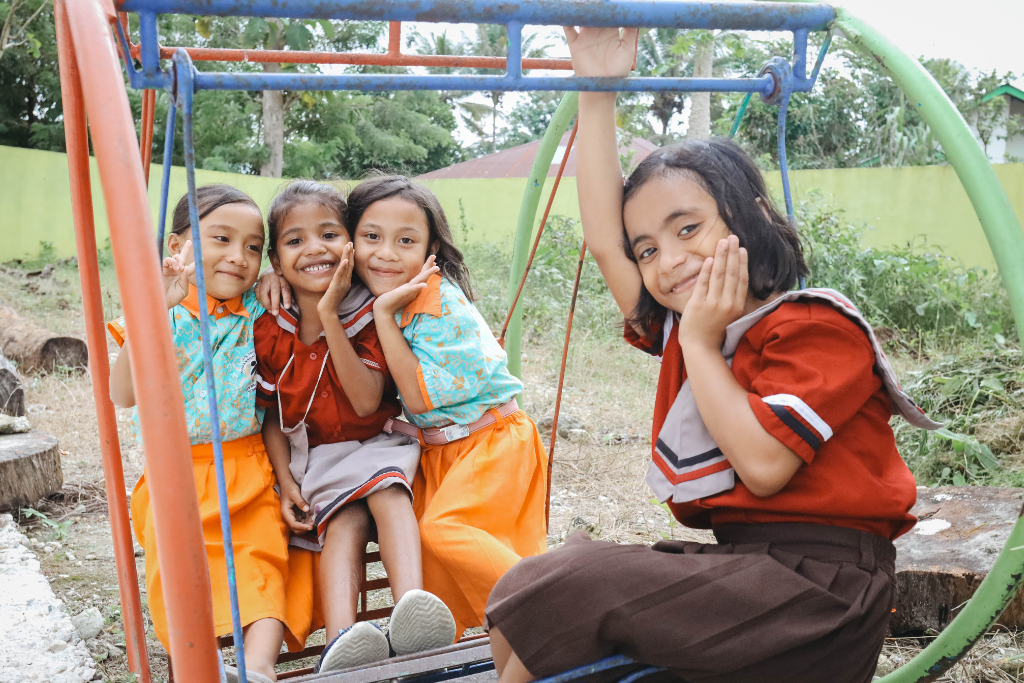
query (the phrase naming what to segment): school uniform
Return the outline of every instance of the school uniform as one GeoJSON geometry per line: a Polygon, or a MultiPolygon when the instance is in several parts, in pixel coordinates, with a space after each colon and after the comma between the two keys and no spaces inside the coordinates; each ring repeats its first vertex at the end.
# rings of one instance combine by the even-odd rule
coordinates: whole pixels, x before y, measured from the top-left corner
{"type": "Polygon", "coordinates": [[[400,404],[371,318],[374,298],[363,285],[355,285],[343,301],[338,317],[358,357],[367,367],[384,374],[385,388],[378,411],[362,417],[356,413],[337,375],[324,332],[308,346],[298,338],[299,314],[297,307],[261,317],[255,325],[257,405],[278,408],[282,430],[289,439],[291,454],[289,469],[311,511],[315,528],[311,533],[290,537],[289,609],[296,614],[295,622],[305,624],[292,648],[301,648],[307,634],[322,623],[317,582],[319,557],[329,521],[343,506],[390,486],[400,486],[412,495],[411,483],[421,453],[418,441],[406,435],[382,433],[387,420],[401,414],[400,404]]]}
{"type": "Polygon", "coordinates": [[[626,328],[629,343],[662,359],[647,480],[656,494],[686,526],[713,529],[719,545],[666,541],[651,546],[618,546],[576,535],[557,551],[521,562],[496,585],[487,610],[489,626],[498,627],[532,675],[545,677],[619,652],[666,669],[681,680],[693,681],[871,681],[894,599],[894,539],[914,526],[915,480],[897,451],[888,418],[898,413],[920,428],[937,428],[902,391],[869,326],[848,300],[832,290],[805,290],[790,293],[728,326],[723,352],[761,426],[805,461],[781,491],[766,498],[756,498],[738,477],[700,419],[687,379],[677,335],[678,318],[671,314],[649,339],[626,328]]]}
{"type": "MultiPolygon", "coordinates": [[[[263,310],[251,289],[240,296],[223,302],[207,296],[207,300],[228,502],[231,523],[239,608],[243,627],[261,618],[274,618],[284,623],[288,634],[294,633],[294,620],[288,619],[285,594],[288,573],[287,528],[281,516],[279,495],[274,491],[275,479],[260,435],[264,411],[255,405],[255,352],[253,346],[253,326],[263,310]]],[[[215,632],[219,636],[233,631],[212,444],[212,433],[200,336],[198,288],[191,284],[187,298],[169,311],[173,341],[176,349],[202,526],[210,574],[215,632]]],[[[150,483],[144,473],[133,490],[130,507],[133,527],[140,546],[144,549],[148,605],[155,633],[163,645],[168,648],[168,628],[149,492],[150,483]]],[[[120,346],[127,338],[123,317],[108,324],[108,329],[120,346]]],[[[138,408],[133,409],[130,424],[138,439],[138,408]]]]}
{"type": "Polygon", "coordinates": [[[413,484],[414,508],[420,522],[424,589],[440,597],[455,617],[458,632],[482,624],[488,596],[497,580],[522,558],[546,551],[545,506],[547,457],[534,424],[518,407],[515,400],[523,385],[507,371],[507,357],[491,333],[489,327],[458,286],[435,274],[420,295],[395,316],[405,339],[420,362],[418,372],[419,395],[428,410],[420,414],[406,414],[409,423],[394,419],[385,429],[416,435],[423,445],[419,469],[413,484]]]}

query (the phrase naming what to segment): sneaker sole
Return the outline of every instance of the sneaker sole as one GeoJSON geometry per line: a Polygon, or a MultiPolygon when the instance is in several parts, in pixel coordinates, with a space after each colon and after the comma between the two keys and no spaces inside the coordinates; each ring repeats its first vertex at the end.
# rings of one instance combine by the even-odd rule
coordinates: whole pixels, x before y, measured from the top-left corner
{"type": "Polygon", "coordinates": [[[455,639],[456,625],[450,611],[438,597],[424,591],[414,590],[408,592],[394,609],[390,619],[389,632],[391,646],[398,655],[409,654],[451,645],[455,639]]]}
{"type": "Polygon", "coordinates": [[[321,663],[319,672],[323,673],[373,663],[387,659],[390,653],[387,639],[382,632],[375,627],[364,622],[358,623],[325,654],[321,663]]]}

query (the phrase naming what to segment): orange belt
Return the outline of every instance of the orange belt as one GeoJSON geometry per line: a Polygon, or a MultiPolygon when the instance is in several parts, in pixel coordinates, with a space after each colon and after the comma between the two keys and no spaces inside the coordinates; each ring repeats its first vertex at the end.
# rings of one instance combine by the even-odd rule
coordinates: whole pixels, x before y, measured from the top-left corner
{"type": "Polygon", "coordinates": [[[396,432],[416,438],[429,445],[444,445],[466,437],[473,433],[495,424],[499,420],[493,415],[496,411],[502,418],[506,418],[520,409],[515,398],[507,403],[484,413],[482,417],[469,425],[453,424],[444,427],[420,428],[400,419],[389,417],[382,430],[388,434],[396,432]]]}

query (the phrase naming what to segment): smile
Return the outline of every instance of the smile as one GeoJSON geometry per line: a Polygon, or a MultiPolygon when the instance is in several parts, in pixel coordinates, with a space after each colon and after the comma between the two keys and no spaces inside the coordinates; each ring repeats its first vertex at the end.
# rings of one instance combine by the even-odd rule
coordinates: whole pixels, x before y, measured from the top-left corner
{"type": "Polygon", "coordinates": [[[699,276],[699,272],[683,280],[671,288],[668,292],[668,294],[678,294],[689,288],[695,283],[698,276],[699,276]]]}
{"type": "Polygon", "coordinates": [[[302,272],[312,274],[332,269],[337,264],[331,263],[317,263],[298,269],[302,272]]]}

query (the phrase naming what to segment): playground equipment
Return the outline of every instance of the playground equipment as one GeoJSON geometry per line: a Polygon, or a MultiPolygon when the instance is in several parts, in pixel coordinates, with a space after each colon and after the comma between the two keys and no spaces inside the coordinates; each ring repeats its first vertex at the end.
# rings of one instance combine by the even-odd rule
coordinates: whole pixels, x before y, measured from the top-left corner
{"type": "MultiPolygon", "coordinates": [[[[108,395],[108,366],[90,189],[86,116],[106,201],[113,253],[127,325],[132,329],[136,391],[150,477],[163,485],[151,489],[159,558],[165,583],[173,674],[180,682],[213,683],[219,679],[209,582],[176,365],[155,259],[154,234],[145,187],[148,180],[156,88],[171,93],[158,234],[162,244],[175,116],[181,109],[192,222],[197,225],[192,139],[192,98],[197,89],[369,90],[431,89],[505,91],[568,90],[552,119],[527,182],[515,243],[506,327],[510,370],[519,374],[521,312],[515,307],[527,269],[527,252],[544,183],[558,142],[576,113],[576,91],[721,91],[754,93],[779,107],[779,153],[787,211],[793,217],[785,153],[785,115],[791,93],[810,91],[828,47],[827,38],[808,77],[807,39],[810,31],[841,31],[855,48],[879,61],[921,114],[943,146],[979,216],[1009,295],[1020,333],[1024,332],[1024,235],[1000,184],[962,117],[925,69],[879,34],[843,10],[820,4],[611,0],[521,0],[513,4],[467,0],[319,0],[123,0],[116,9],[109,0],[54,0],[69,167],[82,291],[129,665],[143,683],[150,678],[114,411],[108,395]],[[522,59],[521,38],[524,24],[663,27],[792,32],[794,45],[792,61],[775,56],[755,78],[642,78],[606,79],[523,75],[523,69],[571,69],[567,61],[522,59]],[[389,48],[386,55],[170,48],[157,43],[157,15],[170,13],[348,20],[390,20],[389,48]],[[400,53],[401,21],[498,23],[508,26],[509,58],[414,56],[400,53]],[[196,72],[192,60],[505,68],[504,75],[329,74],[196,72]],[[141,142],[136,140],[117,52],[124,57],[130,86],[144,90],[141,142]],[[138,15],[139,44],[129,44],[128,12],[138,15]]],[[[884,681],[901,683],[936,678],[958,660],[1000,615],[1024,579],[1024,522],[1017,521],[1001,554],[974,597],[926,650],[884,681]]],[[[468,642],[412,660],[383,664],[373,675],[331,674],[324,679],[360,683],[441,671],[420,679],[421,683],[482,672],[480,644],[468,642]]],[[[634,663],[619,655],[548,680],[554,683],[634,663]]],[[[218,426],[213,372],[207,372],[212,422],[218,426]]],[[[223,466],[216,426],[214,447],[220,488],[223,497],[223,466]]],[[[364,584],[362,618],[384,616],[366,610],[366,591],[384,587],[379,581],[364,584]]],[[[642,666],[623,679],[628,683],[659,669],[642,666]]],[[[198,288],[204,297],[200,245],[196,241],[198,288]]],[[[236,604],[233,598],[235,642],[241,643],[236,604]]],[[[225,517],[222,530],[230,549],[230,522],[225,517]]],[[[238,661],[244,677],[244,651],[238,646],[238,661]]]]}

